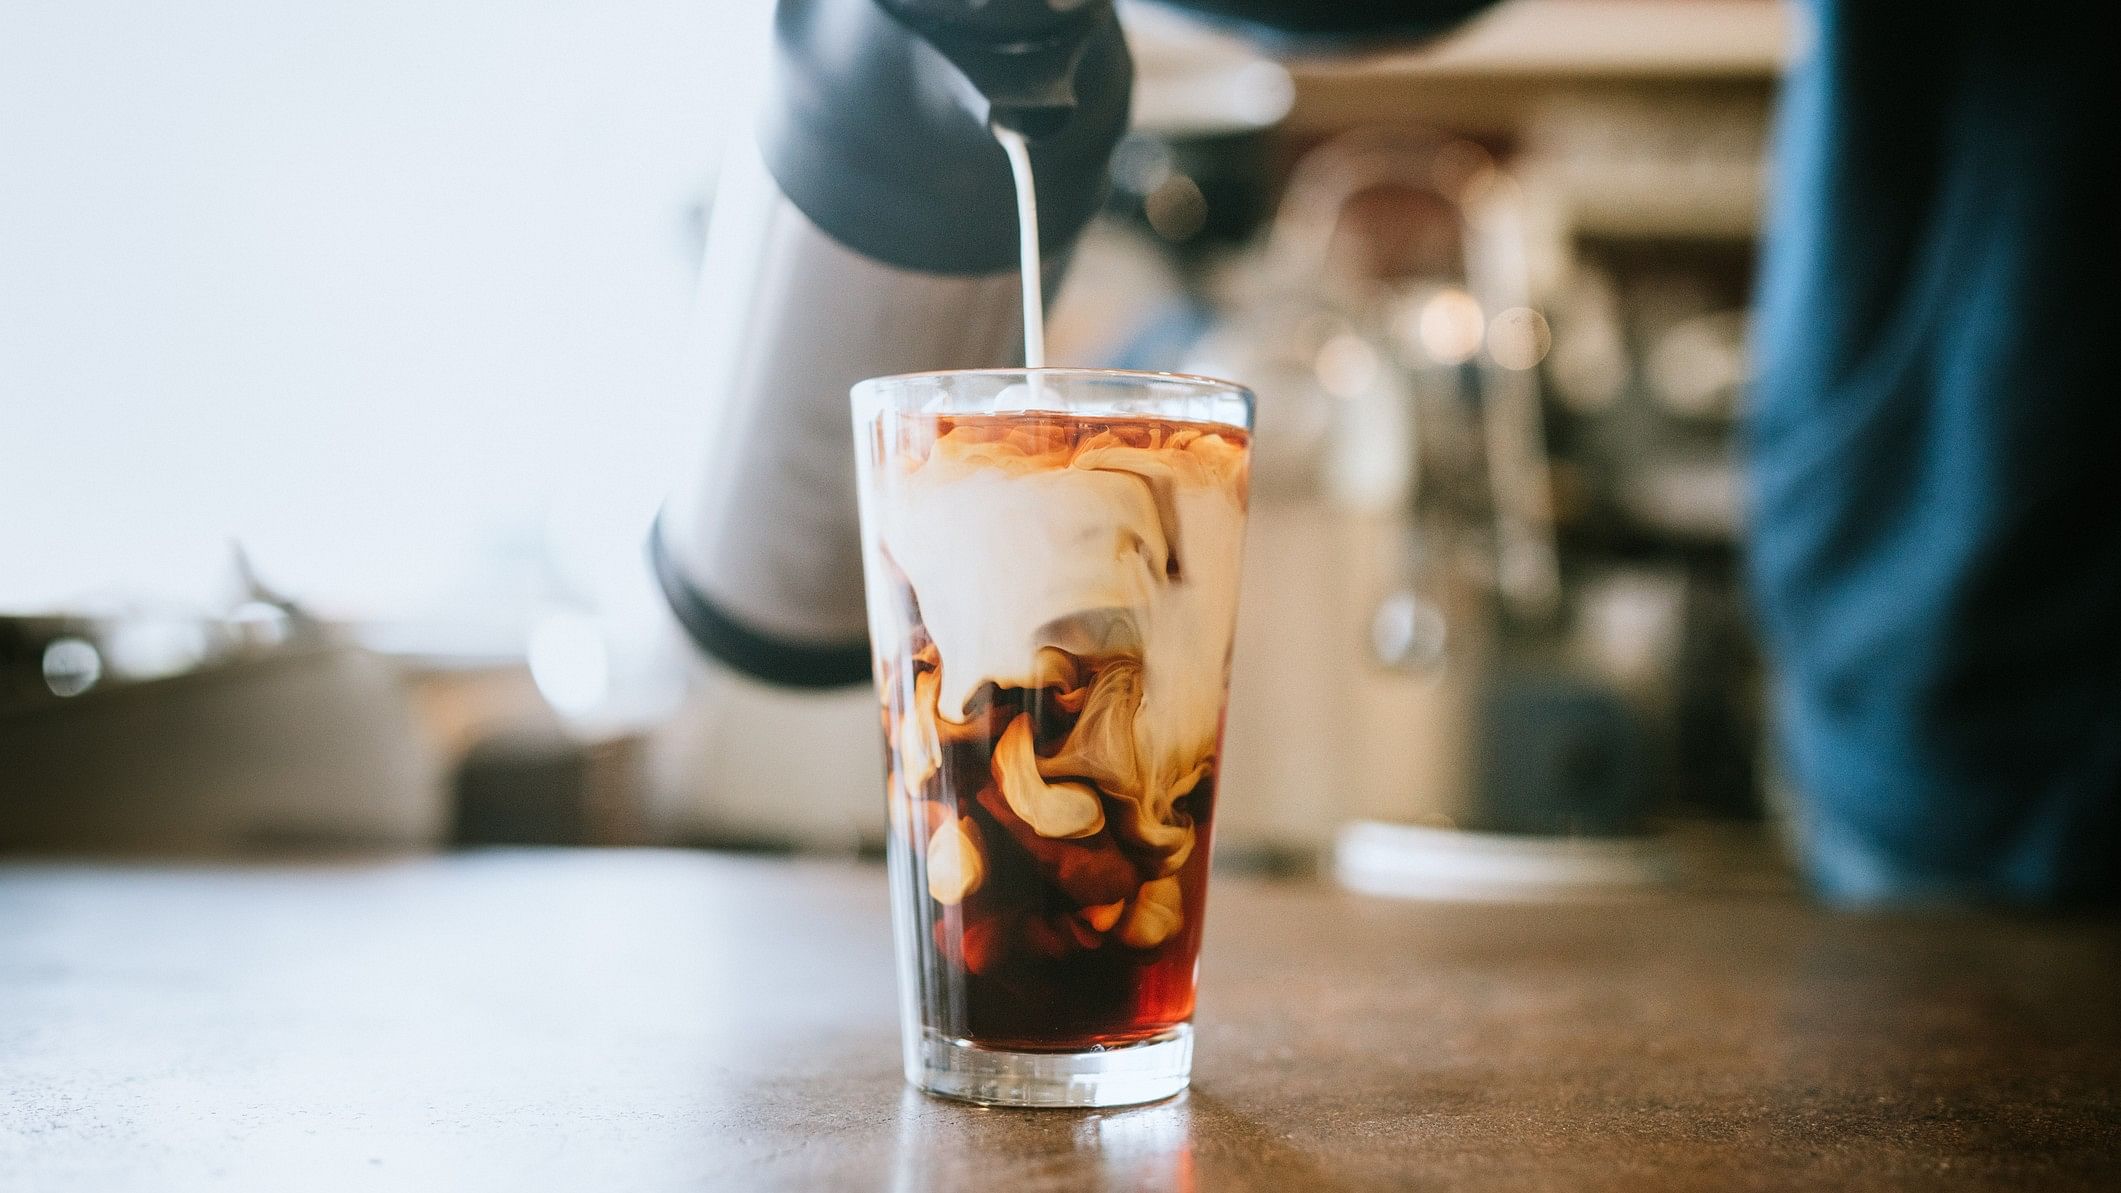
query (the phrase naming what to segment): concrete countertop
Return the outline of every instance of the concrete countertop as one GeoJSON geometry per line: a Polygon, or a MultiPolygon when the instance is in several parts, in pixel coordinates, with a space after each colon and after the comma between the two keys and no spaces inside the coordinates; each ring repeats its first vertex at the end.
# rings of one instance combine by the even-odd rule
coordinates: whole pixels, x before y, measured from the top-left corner
{"type": "Polygon", "coordinates": [[[0,864],[0,1186],[14,1193],[60,1190],[359,1190],[996,1189],[1311,1190],[1467,1187],[1625,1189],[2121,1188],[2121,933],[2112,922],[1832,916],[1779,897],[1682,897],[1623,905],[1540,908],[1397,903],[1308,886],[1226,880],[1211,894],[1194,1090],[1161,1106],[1100,1112],[982,1110],[926,1099],[900,1084],[882,868],[693,853],[545,851],[275,867],[0,864]]]}

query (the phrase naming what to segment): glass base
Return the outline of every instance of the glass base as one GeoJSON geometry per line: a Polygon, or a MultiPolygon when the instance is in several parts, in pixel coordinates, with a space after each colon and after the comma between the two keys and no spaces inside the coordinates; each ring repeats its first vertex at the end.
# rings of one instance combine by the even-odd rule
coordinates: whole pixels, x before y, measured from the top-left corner
{"type": "Polygon", "coordinates": [[[1025,1107],[1108,1107],[1140,1104],[1171,1097],[1188,1087],[1192,1054],[1191,1026],[1181,1025],[1150,1039],[1100,1050],[1077,1052],[1021,1052],[986,1048],[926,1031],[907,1059],[907,1081],[930,1094],[985,1105],[1025,1107]]]}

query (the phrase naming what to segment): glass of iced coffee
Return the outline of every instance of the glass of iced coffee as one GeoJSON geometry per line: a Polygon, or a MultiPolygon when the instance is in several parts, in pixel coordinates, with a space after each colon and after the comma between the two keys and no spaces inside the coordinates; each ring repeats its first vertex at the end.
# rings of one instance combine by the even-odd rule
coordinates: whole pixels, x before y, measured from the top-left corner
{"type": "Polygon", "coordinates": [[[1044,369],[967,371],[871,379],[853,390],[869,616],[888,765],[889,851],[907,1080],[934,1093],[992,1105],[1105,1106],[1152,1101],[1185,1088],[1246,501],[1252,395],[1225,381],[1165,374],[1044,369]]]}

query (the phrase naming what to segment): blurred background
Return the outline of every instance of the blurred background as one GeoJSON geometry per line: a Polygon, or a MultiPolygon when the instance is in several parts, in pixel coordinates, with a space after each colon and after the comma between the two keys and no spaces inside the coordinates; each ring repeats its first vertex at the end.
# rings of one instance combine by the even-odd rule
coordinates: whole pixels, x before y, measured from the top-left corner
{"type": "MultiPolygon", "coordinates": [[[[771,690],[704,663],[672,625],[642,560],[649,520],[699,446],[701,397],[682,380],[702,243],[720,159],[763,69],[767,0],[279,5],[222,0],[165,8],[98,0],[17,0],[0,10],[0,779],[0,851],[185,854],[574,842],[879,852],[885,827],[874,695],[771,690]]],[[[1781,881],[1761,756],[1761,675],[1738,585],[1733,430],[1746,401],[1746,301],[1765,188],[1765,131],[1779,71],[1804,31],[1770,0],[1510,0],[1443,41],[1352,61],[1281,61],[1152,7],[1124,8],[1138,66],[1137,130],[1115,159],[1109,208],[1075,254],[1048,333],[1055,362],[1212,372],[1258,390],[1261,442],[1217,843],[1222,865],[1293,872],[1334,864],[1350,882],[1409,894],[1781,881]]]]}

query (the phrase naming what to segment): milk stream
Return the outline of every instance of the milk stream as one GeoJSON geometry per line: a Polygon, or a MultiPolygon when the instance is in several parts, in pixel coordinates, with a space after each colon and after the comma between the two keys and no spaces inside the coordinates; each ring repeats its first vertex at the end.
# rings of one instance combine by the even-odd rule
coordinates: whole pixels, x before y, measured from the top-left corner
{"type": "Polygon", "coordinates": [[[1025,367],[1034,369],[1045,367],[1045,355],[1041,260],[1034,181],[1027,140],[1019,131],[995,124],[994,132],[1010,163],[1017,203],[1020,250],[1020,275],[1025,367]]]}

